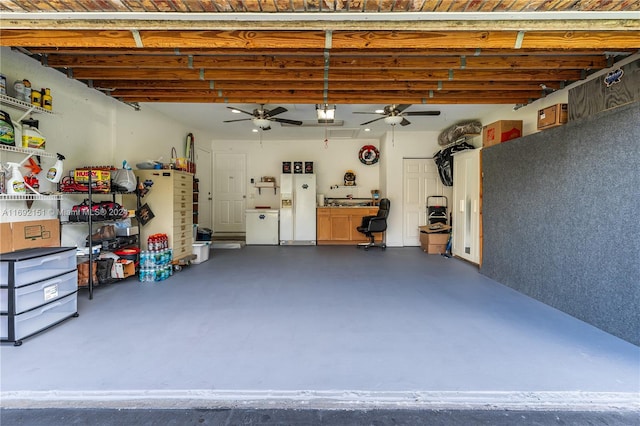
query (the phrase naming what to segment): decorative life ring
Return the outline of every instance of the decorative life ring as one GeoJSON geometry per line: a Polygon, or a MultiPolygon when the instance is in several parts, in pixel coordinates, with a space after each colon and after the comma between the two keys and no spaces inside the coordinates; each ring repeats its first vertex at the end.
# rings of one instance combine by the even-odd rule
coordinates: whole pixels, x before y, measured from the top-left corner
{"type": "Polygon", "coordinates": [[[362,163],[366,165],[371,165],[377,163],[379,159],[380,154],[378,150],[375,146],[371,145],[365,145],[360,149],[359,154],[359,158],[362,163]]]}

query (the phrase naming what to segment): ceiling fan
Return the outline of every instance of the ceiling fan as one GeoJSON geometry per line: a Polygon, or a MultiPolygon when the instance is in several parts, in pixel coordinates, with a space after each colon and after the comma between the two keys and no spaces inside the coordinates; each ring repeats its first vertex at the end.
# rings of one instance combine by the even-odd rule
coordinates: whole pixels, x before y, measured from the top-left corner
{"type": "Polygon", "coordinates": [[[373,112],[353,112],[356,114],[379,114],[383,116],[360,124],[365,125],[379,120],[383,120],[388,124],[394,126],[398,124],[405,126],[411,124],[404,116],[436,116],[440,115],[440,111],[405,111],[412,104],[392,104],[384,107],[384,109],[373,112]]]}
{"type": "Polygon", "coordinates": [[[253,124],[263,130],[271,130],[271,121],[295,125],[303,125],[302,121],[274,117],[287,111],[286,108],[278,106],[270,110],[264,108],[264,104],[261,104],[259,108],[254,109],[253,112],[245,111],[235,107],[226,107],[234,111],[243,113],[252,116],[252,118],[229,120],[224,121],[225,123],[251,120],[253,124]]]}

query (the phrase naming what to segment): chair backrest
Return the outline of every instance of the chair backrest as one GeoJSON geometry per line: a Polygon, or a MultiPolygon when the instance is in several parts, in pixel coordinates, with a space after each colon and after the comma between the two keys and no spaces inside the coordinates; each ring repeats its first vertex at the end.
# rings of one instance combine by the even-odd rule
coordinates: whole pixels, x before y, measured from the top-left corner
{"type": "Polygon", "coordinates": [[[381,218],[387,218],[389,213],[390,207],[390,200],[386,198],[382,198],[380,201],[379,205],[379,209],[377,213],[376,217],[381,218]]]}

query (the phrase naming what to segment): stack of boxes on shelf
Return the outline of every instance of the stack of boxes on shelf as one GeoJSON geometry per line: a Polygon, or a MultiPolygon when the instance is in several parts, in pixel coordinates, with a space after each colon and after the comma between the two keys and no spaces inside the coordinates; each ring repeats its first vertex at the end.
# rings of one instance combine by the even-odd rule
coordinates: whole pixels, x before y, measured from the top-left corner
{"type": "Polygon", "coordinates": [[[537,129],[541,130],[559,126],[568,122],[568,104],[564,103],[548,106],[547,108],[538,110],[537,129]]]}
{"type": "MultiPolygon", "coordinates": [[[[523,136],[522,130],[523,124],[523,120],[500,120],[484,126],[483,127],[483,133],[482,146],[485,148],[523,136]]],[[[563,125],[568,122],[568,104],[564,103],[560,103],[538,110],[537,118],[537,130],[543,130],[563,125]]]]}

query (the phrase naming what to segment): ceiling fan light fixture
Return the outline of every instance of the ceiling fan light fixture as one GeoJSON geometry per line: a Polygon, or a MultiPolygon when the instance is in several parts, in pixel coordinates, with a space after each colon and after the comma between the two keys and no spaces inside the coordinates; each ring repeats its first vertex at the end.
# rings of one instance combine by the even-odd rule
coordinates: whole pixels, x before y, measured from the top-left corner
{"type": "Polygon", "coordinates": [[[316,104],[316,110],[317,114],[318,122],[323,123],[333,123],[335,118],[336,105],[322,104],[316,104]]]}
{"type": "Polygon", "coordinates": [[[403,117],[399,115],[391,115],[384,118],[384,122],[388,124],[393,126],[394,125],[400,124],[403,120],[403,117]]]}
{"type": "Polygon", "coordinates": [[[252,121],[254,125],[262,129],[269,128],[271,123],[270,120],[269,120],[265,118],[253,118],[252,121]]]}

